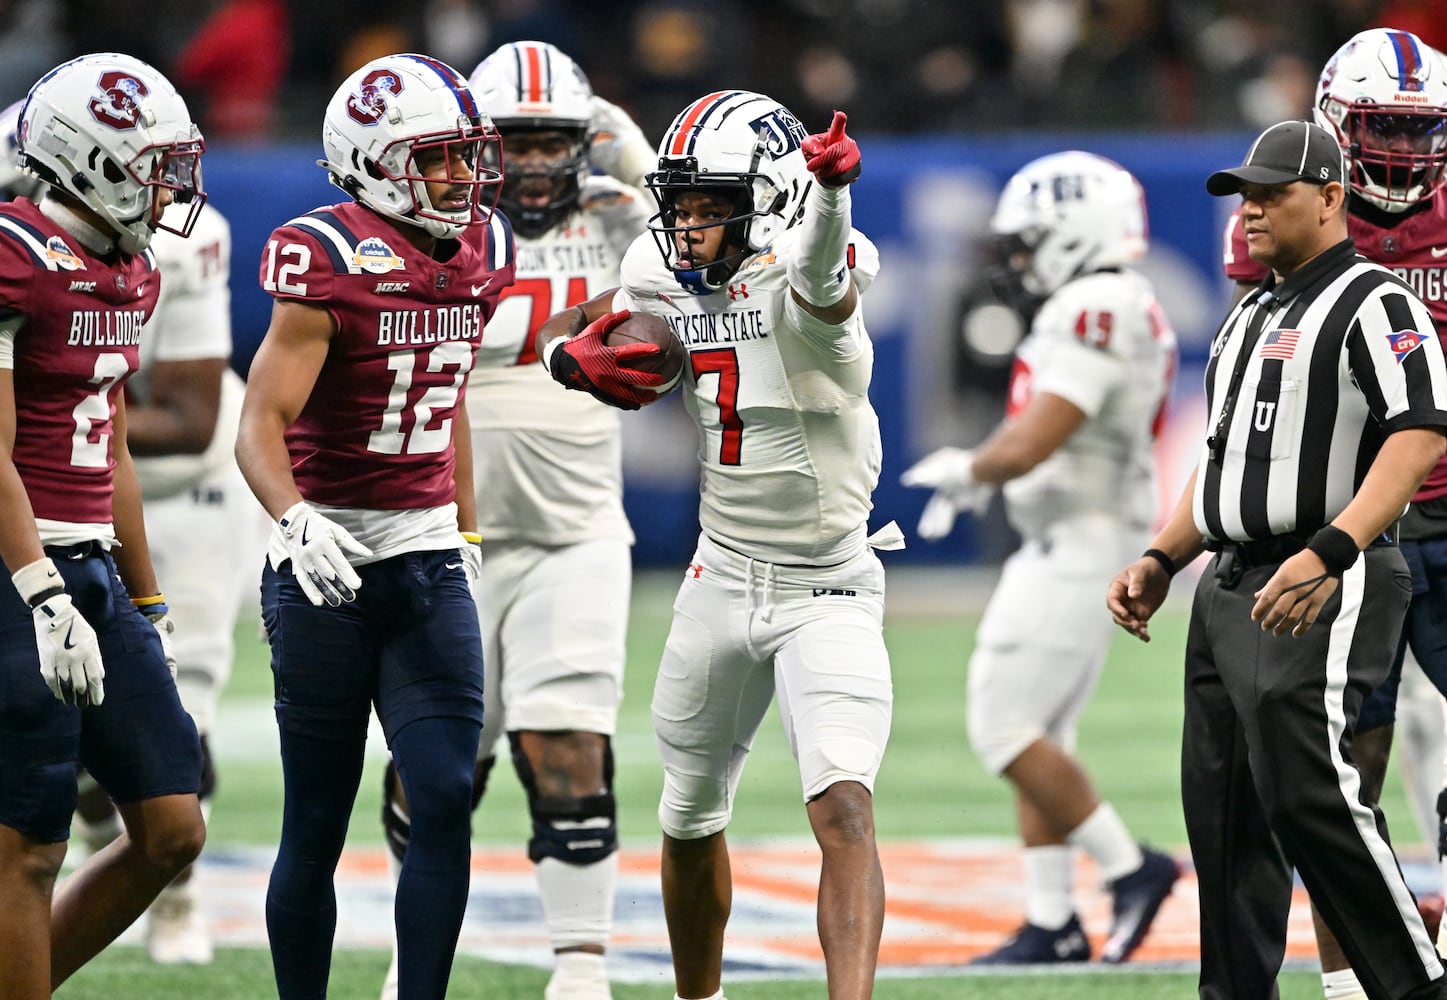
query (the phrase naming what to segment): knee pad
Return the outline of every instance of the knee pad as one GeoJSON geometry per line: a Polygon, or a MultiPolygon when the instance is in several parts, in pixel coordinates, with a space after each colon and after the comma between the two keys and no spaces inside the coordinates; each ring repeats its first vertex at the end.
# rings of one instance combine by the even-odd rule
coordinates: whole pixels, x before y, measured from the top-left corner
{"type": "Polygon", "coordinates": [[[613,792],[614,765],[610,739],[605,747],[603,768],[606,791],[601,794],[578,797],[560,797],[540,796],[530,762],[522,751],[516,734],[509,733],[515,770],[527,794],[534,833],[528,844],[529,859],[535,864],[548,857],[573,865],[588,865],[601,861],[617,851],[616,802],[613,792]]]}
{"type": "Polygon", "coordinates": [[[410,817],[400,798],[401,783],[395,763],[389,758],[384,773],[381,817],[387,848],[399,862],[404,858],[410,837],[411,827],[410,817]]]}

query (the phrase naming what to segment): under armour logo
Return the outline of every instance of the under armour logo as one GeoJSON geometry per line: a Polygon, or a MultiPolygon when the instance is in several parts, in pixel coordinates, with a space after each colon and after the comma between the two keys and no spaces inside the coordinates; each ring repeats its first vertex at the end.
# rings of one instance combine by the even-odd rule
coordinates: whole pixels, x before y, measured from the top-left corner
{"type": "Polygon", "coordinates": [[[689,564],[689,570],[691,571],[693,579],[699,579],[703,570],[702,564],[689,564]]]}
{"type": "Polygon", "coordinates": [[[749,294],[745,283],[741,283],[736,286],[731,284],[728,287],[728,293],[730,300],[736,300],[740,298],[748,299],[749,294]]]}

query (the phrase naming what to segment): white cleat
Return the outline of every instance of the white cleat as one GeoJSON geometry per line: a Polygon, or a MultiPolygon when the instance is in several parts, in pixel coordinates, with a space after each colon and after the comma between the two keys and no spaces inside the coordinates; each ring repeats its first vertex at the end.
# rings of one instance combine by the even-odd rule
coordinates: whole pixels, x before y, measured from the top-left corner
{"type": "Polygon", "coordinates": [[[159,964],[170,965],[182,964],[207,965],[213,961],[213,947],[207,922],[190,888],[168,888],[157,897],[147,912],[146,946],[152,960],[159,964]]]}
{"type": "Polygon", "coordinates": [[[611,1000],[611,991],[604,956],[586,952],[573,951],[558,954],[556,967],[545,989],[544,1000],[611,1000]]]}

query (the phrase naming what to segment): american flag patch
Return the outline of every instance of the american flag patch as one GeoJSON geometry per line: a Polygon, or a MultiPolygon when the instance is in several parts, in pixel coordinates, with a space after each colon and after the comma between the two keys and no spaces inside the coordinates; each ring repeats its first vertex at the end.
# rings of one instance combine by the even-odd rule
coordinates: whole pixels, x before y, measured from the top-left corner
{"type": "Polygon", "coordinates": [[[1424,342],[1424,338],[1417,332],[1412,330],[1403,330],[1386,335],[1390,346],[1399,364],[1424,342]]]}
{"type": "Polygon", "coordinates": [[[1260,354],[1263,359],[1273,359],[1287,360],[1291,359],[1301,335],[1300,330],[1282,329],[1277,329],[1270,332],[1264,337],[1260,354]]]}

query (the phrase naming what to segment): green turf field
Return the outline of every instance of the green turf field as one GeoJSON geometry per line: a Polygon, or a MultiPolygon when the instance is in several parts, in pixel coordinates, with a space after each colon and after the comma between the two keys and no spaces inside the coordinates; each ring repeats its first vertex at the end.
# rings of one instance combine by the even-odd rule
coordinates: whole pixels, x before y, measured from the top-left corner
{"type": "MultiPolygon", "coordinates": [[[[964,670],[979,609],[977,587],[932,594],[927,602],[892,601],[886,633],[893,662],[896,701],[892,737],[877,787],[877,823],[881,840],[1012,835],[1013,812],[1003,783],[985,773],[973,758],[964,734],[964,670]],[[941,612],[958,603],[959,614],[941,612]]],[[[1186,854],[1178,796],[1178,745],[1181,711],[1179,662],[1185,623],[1183,606],[1173,600],[1155,624],[1150,646],[1119,636],[1098,692],[1083,722],[1080,754],[1099,786],[1139,837],[1186,854]]],[[[275,744],[266,653],[251,622],[239,626],[240,654],[222,706],[228,736],[217,743],[220,784],[209,833],[212,845],[274,845],[280,817],[280,763],[264,749],[275,744]],[[237,726],[254,725],[254,734],[235,734],[237,726]]],[[[617,742],[619,821],[625,843],[646,844],[657,841],[655,809],[661,781],[647,716],[652,678],[667,627],[675,578],[671,575],[641,577],[635,589],[627,685],[617,742]]],[[[221,949],[216,965],[202,969],[158,968],[137,947],[117,947],[100,957],[56,994],[64,1000],[175,1000],[205,996],[209,1000],[274,996],[267,954],[262,950],[221,949]]],[[[882,978],[875,995],[884,998],[1116,998],[1194,996],[1194,976],[1151,972],[1093,973],[1073,975],[882,978]]],[[[776,717],[767,720],[745,775],[731,837],[808,836],[796,774],[776,717]]],[[[540,998],[546,972],[461,958],[453,976],[452,998],[540,998]]],[[[522,844],[530,833],[523,795],[505,766],[497,771],[474,824],[478,841],[522,844]]],[[[333,1000],[374,997],[389,956],[379,952],[353,952],[333,963],[333,1000]]],[[[378,846],[381,762],[371,758],[353,819],[350,846],[378,846]]],[[[746,983],[731,990],[733,997],[778,1000],[825,996],[823,982],[746,983]]],[[[1418,841],[1397,781],[1391,780],[1384,804],[1400,845],[1418,841]]],[[[1283,977],[1283,998],[1320,996],[1316,974],[1296,971],[1283,977]]],[[[668,989],[616,983],[617,1000],[668,997],[668,989]]],[[[957,577],[946,576],[940,587],[952,587],[957,577]]]]}

